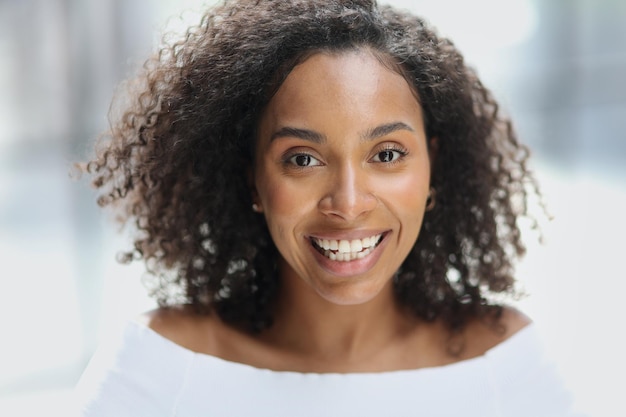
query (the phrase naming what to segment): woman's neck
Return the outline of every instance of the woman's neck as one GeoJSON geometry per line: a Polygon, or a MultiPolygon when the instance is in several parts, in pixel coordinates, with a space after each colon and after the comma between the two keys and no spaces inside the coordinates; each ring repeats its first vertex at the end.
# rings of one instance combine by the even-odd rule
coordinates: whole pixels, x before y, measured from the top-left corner
{"type": "Polygon", "coordinates": [[[325,364],[342,363],[347,366],[351,363],[362,363],[382,353],[413,333],[417,320],[404,312],[398,305],[395,299],[391,282],[372,300],[358,305],[337,305],[323,298],[301,280],[297,278],[284,280],[274,311],[274,324],[263,336],[264,340],[278,349],[325,364]]]}

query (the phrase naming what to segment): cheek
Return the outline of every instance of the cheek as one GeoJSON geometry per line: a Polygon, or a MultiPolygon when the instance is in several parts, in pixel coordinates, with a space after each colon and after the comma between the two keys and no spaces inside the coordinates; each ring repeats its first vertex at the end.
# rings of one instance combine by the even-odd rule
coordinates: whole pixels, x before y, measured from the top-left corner
{"type": "Polygon", "coordinates": [[[425,172],[404,173],[377,184],[378,193],[386,202],[391,209],[399,214],[404,214],[419,218],[423,216],[429,188],[429,174],[426,170],[425,172]]]}
{"type": "Polygon", "coordinates": [[[310,212],[311,206],[315,207],[314,200],[314,190],[297,181],[278,173],[274,173],[270,172],[265,174],[257,184],[257,188],[268,226],[277,244],[281,246],[279,241],[292,235],[300,222],[307,218],[306,213],[310,212]]]}
{"type": "Polygon", "coordinates": [[[263,200],[263,204],[267,214],[289,218],[292,217],[302,210],[304,205],[305,188],[283,178],[284,179],[276,179],[268,181],[263,200]]]}

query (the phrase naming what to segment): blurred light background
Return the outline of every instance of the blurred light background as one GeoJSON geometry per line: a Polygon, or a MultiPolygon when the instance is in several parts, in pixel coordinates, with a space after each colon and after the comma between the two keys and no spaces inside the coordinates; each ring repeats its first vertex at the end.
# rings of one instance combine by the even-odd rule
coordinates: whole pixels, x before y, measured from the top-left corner
{"type": "MultiPolygon", "coordinates": [[[[197,21],[204,2],[153,0],[0,0],[0,416],[60,415],[81,372],[100,340],[105,339],[128,319],[154,306],[141,288],[142,265],[119,266],[114,255],[129,242],[97,207],[87,181],[71,181],[68,174],[72,162],[89,157],[95,137],[106,128],[106,115],[116,84],[135,70],[156,45],[164,28],[180,30],[197,21]]],[[[626,225],[626,0],[398,0],[389,2],[422,15],[456,42],[513,119],[522,138],[534,151],[533,168],[539,178],[553,221],[544,223],[545,245],[538,245],[536,235],[529,234],[529,254],[519,268],[519,277],[529,296],[518,303],[537,323],[575,396],[578,408],[595,416],[626,416],[622,397],[626,344],[623,337],[626,276],[620,260],[625,254],[626,225]]]]}

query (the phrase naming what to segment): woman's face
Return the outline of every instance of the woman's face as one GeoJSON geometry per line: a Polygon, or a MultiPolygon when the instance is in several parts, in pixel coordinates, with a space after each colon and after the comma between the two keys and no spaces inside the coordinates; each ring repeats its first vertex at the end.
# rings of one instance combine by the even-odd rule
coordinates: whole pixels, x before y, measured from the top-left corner
{"type": "Polygon", "coordinates": [[[270,233],[281,255],[279,262],[282,280],[301,280],[318,295],[333,303],[346,305],[363,303],[373,299],[385,289],[414,244],[421,226],[430,183],[430,161],[421,108],[405,79],[384,66],[367,50],[337,53],[317,53],[295,67],[266,107],[260,121],[254,173],[255,200],[264,214],[270,233]]]}

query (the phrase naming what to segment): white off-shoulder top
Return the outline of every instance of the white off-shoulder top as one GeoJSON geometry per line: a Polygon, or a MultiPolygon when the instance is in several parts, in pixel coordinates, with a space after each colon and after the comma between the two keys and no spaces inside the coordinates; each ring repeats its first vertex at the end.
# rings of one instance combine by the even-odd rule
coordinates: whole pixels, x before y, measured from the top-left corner
{"type": "Polygon", "coordinates": [[[209,417],[300,416],[304,417],[393,416],[513,417],[572,416],[571,398],[553,365],[546,357],[534,325],[529,325],[482,356],[439,367],[375,373],[303,373],[266,370],[190,351],[170,341],[142,324],[129,322],[119,340],[100,348],[90,362],[75,390],[78,415],[85,417],[209,417]]]}

